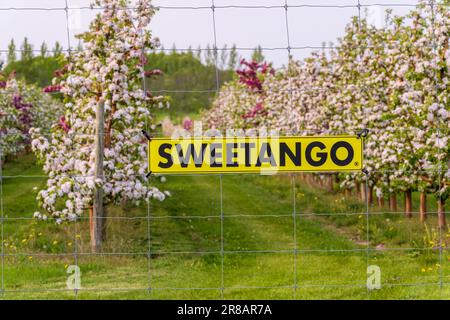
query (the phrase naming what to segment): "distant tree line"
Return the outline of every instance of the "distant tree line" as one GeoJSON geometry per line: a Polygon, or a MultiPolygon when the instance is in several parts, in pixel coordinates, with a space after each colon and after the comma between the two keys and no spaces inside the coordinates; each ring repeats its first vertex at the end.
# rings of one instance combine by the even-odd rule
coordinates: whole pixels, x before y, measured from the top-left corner
{"type": "MultiPolygon", "coordinates": [[[[148,63],[146,68],[149,70],[158,69],[163,72],[163,77],[147,78],[146,87],[156,94],[162,91],[171,98],[171,108],[161,112],[173,114],[182,114],[197,113],[201,110],[209,107],[217,89],[216,78],[216,66],[218,70],[219,88],[235,76],[234,70],[238,68],[241,57],[236,46],[229,47],[225,45],[221,48],[215,49],[212,45],[208,45],[204,48],[199,47],[195,50],[191,47],[184,51],[179,50],[174,46],[168,51],[162,47],[158,50],[148,54],[148,63]]],[[[36,84],[41,87],[45,87],[51,84],[56,70],[62,69],[67,62],[62,45],[57,41],[50,50],[47,43],[43,42],[39,50],[35,50],[27,37],[18,47],[14,40],[10,40],[6,61],[2,69],[2,73],[8,75],[14,73],[16,78],[24,80],[29,83],[36,84]]],[[[261,48],[259,45],[252,54],[252,60],[260,62],[265,59],[261,48]]],[[[80,43],[74,52],[83,50],[80,43]]]]}
{"type": "Polygon", "coordinates": [[[14,40],[11,40],[9,44],[8,49],[6,64],[2,71],[5,74],[15,73],[16,78],[23,79],[27,82],[43,87],[51,84],[52,79],[55,71],[61,68],[65,65],[65,58],[63,54],[63,48],[59,42],[55,42],[53,49],[49,50],[47,45],[44,41],[42,44],[39,51],[33,49],[33,45],[29,42],[28,38],[24,38],[24,39],[18,50],[14,40]]]}

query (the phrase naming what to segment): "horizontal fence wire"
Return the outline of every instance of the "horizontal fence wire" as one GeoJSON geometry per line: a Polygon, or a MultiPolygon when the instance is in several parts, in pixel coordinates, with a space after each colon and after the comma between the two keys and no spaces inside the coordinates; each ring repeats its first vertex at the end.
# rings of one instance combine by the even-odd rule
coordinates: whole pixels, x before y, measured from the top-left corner
{"type": "MultiPolygon", "coordinates": [[[[132,221],[147,221],[148,250],[132,252],[87,252],[79,251],[80,241],[77,236],[80,223],[90,219],[86,216],[77,217],[75,221],[74,252],[12,252],[5,247],[6,239],[5,226],[15,221],[35,221],[34,217],[10,217],[6,212],[4,201],[3,185],[11,179],[25,179],[32,178],[47,179],[47,175],[6,174],[0,166],[0,179],[1,265],[2,274],[0,293],[1,298],[10,293],[73,293],[76,300],[80,292],[118,292],[187,291],[217,291],[223,300],[226,291],[247,290],[269,290],[286,289],[294,291],[293,298],[303,297],[300,289],[317,288],[321,289],[334,288],[348,288],[367,289],[367,283],[353,282],[332,283],[326,282],[302,283],[301,259],[309,253],[326,254],[346,253],[365,254],[367,267],[372,255],[382,252],[431,252],[440,255],[439,275],[432,276],[422,275],[419,282],[392,283],[388,281],[382,283],[384,288],[403,287],[435,287],[441,289],[445,286],[450,285],[449,276],[443,274],[443,252],[447,250],[442,242],[443,234],[439,234],[440,243],[429,248],[408,246],[400,247],[375,247],[371,245],[370,233],[370,217],[404,215],[403,212],[375,210],[366,197],[366,208],[357,212],[319,212],[315,213],[301,212],[296,203],[297,194],[294,182],[292,192],[294,213],[246,213],[227,212],[223,207],[224,198],[222,185],[226,183],[226,175],[218,174],[208,174],[207,176],[220,178],[220,195],[221,214],[172,216],[155,214],[148,200],[146,216],[110,216],[104,219],[132,221]],[[74,257],[76,266],[79,262],[79,257],[118,256],[141,256],[148,259],[148,285],[144,287],[121,287],[93,288],[85,287],[74,289],[42,287],[41,288],[13,289],[5,287],[5,259],[17,257],[67,257],[74,257]],[[228,250],[227,239],[224,233],[224,224],[227,219],[244,219],[247,218],[293,218],[293,236],[294,248],[266,250],[228,250]],[[213,287],[192,286],[182,287],[159,286],[154,284],[154,273],[153,258],[163,255],[217,255],[221,257],[221,286],[213,287]],[[297,221],[311,217],[325,218],[332,217],[366,217],[366,244],[361,244],[361,248],[343,249],[328,248],[324,249],[304,248],[297,241],[298,228],[297,221]],[[154,248],[158,245],[151,242],[151,229],[155,221],[165,219],[174,220],[219,219],[221,226],[220,243],[220,250],[159,250],[154,248]],[[224,275],[226,268],[224,261],[225,255],[238,255],[241,254],[287,254],[293,256],[292,274],[293,282],[277,285],[228,285],[224,275]],[[420,282],[429,278],[431,282],[420,282]]],[[[189,48],[157,49],[152,52],[202,52],[211,51],[215,53],[215,69],[216,77],[213,89],[197,90],[149,90],[153,93],[194,93],[219,94],[220,83],[217,53],[221,51],[237,50],[242,51],[254,51],[252,47],[218,48],[215,15],[216,10],[238,9],[249,10],[265,9],[270,10],[284,10],[286,14],[286,25],[289,26],[287,13],[291,9],[356,9],[361,19],[361,11],[365,8],[375,7],[388,8],[414,8],[418,3],[377,3],[365,4],[358,0],[353,4],[318,4],[314,3],[294,4],[285,3],[278,5],[216,5],[212,0],[210,5],[200,6],[151,6],[157,10],[203,10],[210,11],[212,16],[212,27],[214,31],[213,48],[189,48]]],[[[74,7],[67,5],[60,7],[0,7],[0,12],[39,11],[62,11],[66,13],[68,48],[60,51],[69,55],[76,54],[85,50],[72,48],[68,14],[69,10],[88,10],[101,11],[105,7],[80,6],[74,7]]],[[[436,180],[441,180],[444,167],[448,171],[448,165],[442,165],[438,168],[415,170],[371,170],[367,176],[365,185],[367,193],[369,175],[396,173],[402,175],[413,174],[437,174],[436,180]]],[[[338,50],[340,45],[309,46],[295,46],[288,42],[286,46],[260,47],[264,51],[286,51],[289,55],[296,50],[338,50]]],[[[330,88],[309,87],[299,89],[290,87],[289,89],[281,90],[268,89],[269,94],[287,92],[291,98],[294,93],[304,93],[319,92],[330,88]]],[[[354,86],[348,86],[347,90],[363,90],[380,87],[375,84],[359,84],[354,86]]],[[[329,133],[329,130],[302,130],[301,134],[310,133],[314,134],[329,133]]],[[[93,175],[76,175],[66,174],[70,178],[92,177],[93,175]]],[[[449,3],[433,2],[435,8],[439,6],[449,6],[449,3]]],[[[446,133],[450,128],[444,124],[441,128],[435,129],[446,133]]],[[[380,48],[380,46],[359,46],[358,49],[380,48]]],[[[385,48],[398,48],[396,43],[388,43],[385,48]]],[[[90,134],[71,132],[70,135],[95,136],[90,134]]],[[[425,47],[436,49],[436,44],[424,44],[425,47]]],[[[415,131],[411,128],[395,128],[394,130],[415,131]]],[[[428,216],[437,216],[439,212],[429,211],[428,216]]],[[[136,10],[136,7],[130,6],[124,9],[136,10]]],[[[0,53],[6,53],[10,50],[0,49],[0,53]]],[[[145,80],[143,80],[143,91],[146,92],[145,80]]],[[[197,175],[182,175],[190,178],[197,175]]],[[[384,130],[373,128],[373,132],[384,130]]],[[[103,175],[106,179],[113,175],[103,175]]],[[[289,27],[286,31],[289,40],[289,27]]],[[[51,131],[43,134],[50,136],[51,131]]],[[[20,48],[14,52],[23,52],[20,48]]],[[[137,174],[134,178],[143,178],[137,174]]],[[[15,279],[8,279],[9,284],[15,279]]],[[[370,291],[366,295],[370,299],[370,291]]],[[[418,215],[414,210],[411,214],[418,215]]],[[[41,52],[33,49],[32,52],[41,52]]]]}
{"type": "MultiPolygon", "coordinates": [[[[170,177],[204,177],[208,176],[213,177],[218,177],[222,175],[226,176],[230,176],[237,175],[236,173],[206,173],[192,174],[194,173],[186,174],[178,173],[176,174],[170,174],[166,175],[160,174],[151,174],[151,177],[169,176],[170,177]]],[[[22,175],[19,174],[15,175],[5,175],[1,178],[8,179],[20,178],[24,179],[43,178],[48,178],[48,175],[22,175]]],[[[408,171],[401,171],[401,175],[408,174],[442,174],[442,170],[436,169],[429,169],[431,170],[408,171]]],[[[323,176],[334,174],[338,174],[357,175],[361,173],[354,171],[349,171],[345,172],[341,171],[326,171],[328,172],[316,173],[323,176]]],[[[96,177],[94,174],[90,175],[66,174],[60,176],[72,179],[83,178],[89,178],[96,177]]],[[[400,172],[397,170],[373,170],[369,173],[375,174],[396,173],[400,172]]],[[[264,176],[287,175],[292,174],[285,172],[275,172],[270,174],[266,173],[261,174],[264,176]]],[[[142,175],[127,175],[128,178],[139,178],[148,177],[147,173],[142,175]]],[[[262,175],[259,173],[247,173],[244,175],[251,176],[255,176],[262,175]]],[[[104,175],[101,177],[106,178],[113,177],[113,174],[109,175],[104,175]]],[[[311,171],[304,171],[304,173],[315,173],[311,171]]],[[[440,181],[437,178],[436,181],[440,181]]]]}
{"type": "MultiPolygon", "coordinates": [[[[331,86],[327,88],[317,87],[296,88],[288,89],[272,88],[268,88],[265,93],[277,94],[275,93],[306,93],[323,92],[327,92],[331,89],[338,89],[331,86]]],[[[196,94],[200,93],[209,94],[218,94],[217,90],[213,89],[195,90],[184,90],[162,89],[157,90],[148,90],[146,91],[153,94],[174,93],[189,93],[196,94]]],[[[356,92],[360,90],[363,92],[367,91],[368,93],[371,88],[376,88],[376,85],[366,85],[358,86],[356,83],[351,85],[343,86],[338,90],[346,90],[356,92]]],[[[227,92],[232,93],[236,93],[245,92],[245,89],[233,89],[227,88],[227,92]]],[[[59,96],[63,93],[59,92],[47,92],[44,94],[49,95],[59,96]]],[[[8,88],[1,91],[7,93],[13,93],[15,92],[8,88]]],[[[442,127],[442,130],[450,130],[450,126],[442,127]]],[[[159,107],[157,105],[152,107],[152,109],[156,109],[159,107]]],[[[97,94],[97,92],[86,92],[92,94],[97,94]]],[[[164,106],[158,108],[162,109],[165,108],[164,106]]],[[[438,87],[445,88],[444,85],[438,87]]]]}
{"type": "MultiPolygon", "coordinates": [[[[306,4],[294,4],[272,5],[219,5],[197,6],[151,6],[156,10],[206,10],[235,9],[280,9],[303,8],[313,8],[322,9],[326,8],[331,9],[345,9],[352,8],[357,9],[375,7],[384,7],[393,8],[397,7],[410,8],[415,8],[418,3],[392,3],[350,4],[336,5],[338,4],[316,4],[312,3],[306,4]]],[[[107,7],[97,6],[71,6],[67,7],[0,7],[0,11],[55,11],[78,10],[103,10],[107,7]]],[[[123,10],[138,10],[138,7],[131,6],[126,6],[117,10],[125,9],[123,10]]],[[[449,3],[440,2],[435,4],[437,8],[440,6],[445,7],[449,6],[449,3]]]]}
{"type": "MultiPolygon", "coordinates": [[[[176,220],[205,219],[207,220],[212,219],[225,219],[248,218],[289,218],[294,216],[291,214],[272,214],[274,213],[266,214],[229,214],[225,213],[224,215],[208,215],[204,216],[198,215],[174,216],[168,215],[164,216],[154,215],[149,218],[146,216],[119,216],[99,217],[99,219],[116,220],[145,220],[149,219],[153,220],[176,219],[176,220]]],[[[331,213],[296,213],[295,216],[299,218],[304,217],[331,217],[329,216],[338,217],[343,216],[345,217],[362,216],[366,214],[366,212],[356,212],[352,213],[346,212],[335,212],[331,213]]],[[[370,216],[387,216],[404,215],[404,213],[399,211],[392,212],[386,211],[376,212],[378,211],[371,211],[370,216]]],[[[12,217],[6,216],[2,218],[4,222],[11,221],[29,220],[34,221],[37,219],[33,217],[12,217]]],[[[80,216],[75,219],[78,221],[89,220],[89,217],[80,216]]],[[[435,211],[427,211],[427,215],[436,215],[439,213],[435,211]]],[[[411,211],[411,214],[416,215],[421,213],[416,211],[411,211]]],[[[450,213],[450,210],[443,213],[450,213]]]]}
{"type": "MultiPolygon", "coordinates": [[[[234,50],[243,51],[254,51],[256,47],[245,47],[241,46],[231,47],[218,47],[197,47],[179,48],[175,47],[171,48],[160,47],[146,51],[147,53],[170,52],[197,52],[230,51],[234,50]]],[[[328,44],[324,44],[322,45],[306,45],[298,46],[300,45],[278,46],[259,46],[257,47],[263,51],[286,51],[287,49],[294,50],[308,50],[313,49],[318,51],[331,50],[336,50],[344,47],[340,45],[328,44]]],[[[400,43],[397,41],[390,41],[386,40],[384,45],[379,44],[375,45],[365,44],[354,46],[350,44],[345,44],[345,48],[356,49],[372,49],[376,48],[393,49],[410,49],[416,47],[412,44],[408,45],[403,42],[399,48],[400,43]]],[[[5,53],[12,52],[19,53],[24,52],[24,49],[16,48],[14,50],[1,48],[0,53],[5,53]]],[[[75,48],[71,47],[70,52],[73,53],[81,53],[88,50],[83,48],[75,48]]],[[[433,49],[433,44],[423,43],[420,47],[433,49]]],[[[41,49],[27,49],[26,52],[41,53],[41,49]]],[[[62,48],[58,50],[62,53],[68,53],[69,49],[62,48]]],[[[53,50],[49,49],[49,53],[53,53],[53,50]]]]}
{"type": "MultiPolygon", "coordinates": [[[[320,253],[366,253],[367,250],[380,253],[387,252],[403,252],[408,251],[421,252],[435,252],[439,253],[440,249],[439,247],[429,248],[415,248],[411,247],[401,248],[372,248],[342,249],[294,249],[252,250],[225,250],[207,251],[164,251],[154,250],[150,253],[146,251],[146,252],[77,252],[77,255],[82,256],[145,256],[150,255],[154,256],[165,255],[216,255],[231,254],[235,255],[244,254],[273,254],[320,253]]],[[[27,252],[5,252],[2,256],[6,257],[25,256],[50,257],[73,256],[73,253],[69,252],[65,253],[27,252]]]]}
{"type": "MultiPolygon", "coordinates": [[[[450,131],[450,127],[437,127],[430,130],[421,130],[423,129],[410,127],[380,128],[360,125],[346,128],[313,129],[283,130],[278,130],[273,129],[269,126],[263,126],[250,129],[242,129],[234,127],[230,127],[223,129],[211,129],[202,127],[204,136],[196,136],[194,132],[179,128],[178,134],[182,132],[186,135],[169,136],[149,134],[151,139],[165,139],[177,141],[177,140],[194,141],[200,139],[220,139],[227,140],[251,138],[264,140],[265,139],[275,141],[281,138],[298,137],[306,135],[318,135],[318,137],[328,134],[357,137],[364,130],[368,130],[368,135],[390,132],[411,132],[415,134],[419,131],[430,134],[438,134],[436,133],[446,134],[450,131]]],[[[146,137],[142,134],[142,129],[130,129],[125,133],[111,128],[111,133],[100,134],[103,136],[108,135],[112,137],[124,137],[133,138],[140,137],[147,142],[146,137]]],[[[97,134],[82,132],[71,130],[63,135],[58,131],[57,136],[94,138],[97,134]]],[[[41,130],[35,135],[49,139],[56,130],[52,129],[48,130],[41,130]]],[[[7,132],[1,133],[0,137],[12,136],[18,133],[7,132]]],[[[23,137],[32,138],[31,133],[19,132],[23,137]]],[[[154,131],[161,123],[153,123],[154,131]]],[[[197,121],[193,121],[201,124],[202,120],[197,121]]],[[[438,136],[438,140],[443,138],[438,136]]],[[[380,122],[379,126],[384,125],[380,122]]]]}

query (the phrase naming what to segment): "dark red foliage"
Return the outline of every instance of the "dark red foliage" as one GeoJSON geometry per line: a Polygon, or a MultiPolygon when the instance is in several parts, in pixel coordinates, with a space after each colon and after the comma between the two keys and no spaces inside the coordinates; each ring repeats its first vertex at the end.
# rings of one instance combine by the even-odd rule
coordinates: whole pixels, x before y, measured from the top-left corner
{"type": "Polygon", "coordinates": [[[59,120],[59,124],[66,133],[71,129],[64,116],[61,116],[59,120]]]}
{"type": "Polygon", "coordinates": [[[155,70],[151,70],[145,71],[145,77],[146,77],[159,76],[163,75],[163,72],[162,71],[158,69],[153,69],[155,70]]]}
{"type": "Polygon", "coordinates": [[[31,109],[33,106],[32,104],[26,103],[23,102],[23,98],[20,96],[15,95],[13,98],[12,103],[16,109],[20,112],[19,116],[19,120],[23,126],[22,131],[23,133],[27,134],[31,126],[32,120],[32,116],[31,109]]]}
{"type": "Polygon", "coordinates": [[[139,61],[140,60],[139,64],[140,66],[144,66],[148,63],[148,59],[146,55],[145,54],[141,54],[140,57],[139,61]]]}
{"type": "Polygon", "coordinates": [[[247,62],[244,58],[239,62],[243,68],[235,72],[239,75],[239,81],[245,85],[250,89],[259,92],[263,92],[263,88],[262,81],[259,75],[274,74],[274,70],[270,64],[265,63],[259,63],[255,61],[247,62]]]}
{"type": "Polygon", "coordinates": [[[66,72],[67,74],[68,69],[68,65],[65,66],[61,69],[59,69],[54,72],[54,76],[58,78],[62,77],[66,72]]]}
{"type": "Polygon", "coordinates": [[[43,92],[47,93],[51,93],[60,92],[62,90],[62,86],[60,85],[50,85],[52,86],[48,86],[43,89],[43,92]]]}
{"type": "Polygon", "coordinates": [[[264,116],[267,115],[267,112],[264,107],[262,103],[260,102],[261,103],[257,103],[255,107],[247,113],[241,117],[244,119],[250,119],[254,118],[258,115],[264,116]]]}
{"type": "Polygon", "coordinates": [[[193,121],[189,119],[186,119],[183,123],[183,128],[188,131],[190,131],[193,127],[193,121]]]}

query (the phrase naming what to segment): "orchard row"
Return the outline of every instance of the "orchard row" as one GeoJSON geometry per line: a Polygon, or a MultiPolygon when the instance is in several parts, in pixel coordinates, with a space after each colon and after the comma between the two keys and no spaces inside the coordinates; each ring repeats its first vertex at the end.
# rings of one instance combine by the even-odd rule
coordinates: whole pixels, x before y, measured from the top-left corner
{"type": "MultiPolygon", "coordinates": [[[[346,28],[345,34],[335,49],[315,53],[302,61],[291,60],[287,68],[276,72],[267,64],[241,61],[242,67],[235,80],[225,85],[215,99],[213,109],[208,111],[204,118],[210,127],[222,130],[231,129],[249,130],[262,127],[286,135],[328,135],[355,134],[366,128],[370,132],[365,142],[365,165],[369,175],[369,198],[372,202],[374,191],[380,202],[386,197],[390,198],[394,210],[397,195],[404,192],[406,201],[405,212],[408,217],[412,215],[412,191],[422,192],[421,215],[426,218],[425,196],[432,194],[438,202],[439,225],[445,226],[445,202],[450,196],[450,140],[450,88],[449,84],[450,54],[449,46],[450,30],[450,8],[448,3],[421,1],[419,5],[405,17],[393,16],[387,12],[386,26],[382,28],[373,27],[363,18],[354,18],[346,28]]],[[[339,174],[338,179],[340,190],[360,189],[360,184],[365,180],[364,175],[339,174]]]]}

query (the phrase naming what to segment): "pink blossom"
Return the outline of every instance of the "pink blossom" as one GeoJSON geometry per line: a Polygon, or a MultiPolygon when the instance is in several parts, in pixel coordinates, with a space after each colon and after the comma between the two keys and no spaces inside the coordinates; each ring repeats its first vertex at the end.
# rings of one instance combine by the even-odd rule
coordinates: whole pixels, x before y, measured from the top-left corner
{"type": "Polygon", "coordinates": [[[247,113],[241,117],[244,119],[247,119],[254,118],[258,115],[266,115],[267,113],[268,112],[264,110],[264,107],[262,103],[257,103],[255,107],[247,113]]]}
{"type": "Polygon", "coordinates": [[[153,69],[155,70],[149,70],[144,72],[145,77],[159,76],[163,75],[163,72],[162,71],[158,69],[153,69]]]}
{"type": "Polygon", "coordinates": [[[54,76],[58,78],[62,77],[68,70],[68,66],[67,65],[65,66],[61,69],[59,69],[54,72],[54,76]]]}
{"type": "Polygon", "coordinates": [[[69,132],[70,128],[70,127],[66,121],[65,117],[63,115],[59,120],[59,124],[66,133],[69,132]]]}
{"type": "Polygon", "coordinates": [[[60,92],[62,90],[62,86],[60,85],[52,85],[45,87],[43,90],[43,92],[47,93],[51,93],[60,92]]]}
{"type": "Polygon", "coordinates": [[[145,66],[148,62],[148,60],[146,55],[145,54],[141,54],[140,57],[140,64],[138,65],[145,66]]]}
{"type": "Polygon", "coordinates": [[[192,129],[193,125],[193,121],[190,119],[185,119],[183,123],[183,127],[184,129],[189,131],[190,130],[192,129]]]}
{"type": "Polygon", "coordinates": [[[250,89],[259,92],[263,92],[263,87],[261,77],[268,73],[273,74],[274,72],[273,68],[267,63],[260,64],[254,61],[248,62],[244,59],[240,60],[240,64],[244,66],[244,68],[235,72],[239,75],[239,81],[244,84],[250,89]]]}

